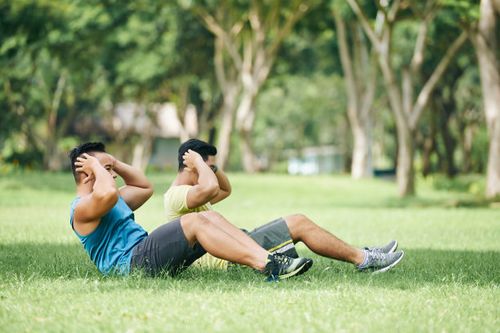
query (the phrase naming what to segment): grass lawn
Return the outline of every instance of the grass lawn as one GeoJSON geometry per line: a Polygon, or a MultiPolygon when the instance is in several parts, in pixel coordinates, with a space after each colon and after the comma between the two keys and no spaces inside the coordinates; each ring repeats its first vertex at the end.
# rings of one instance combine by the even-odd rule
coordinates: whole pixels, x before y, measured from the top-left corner
{"type": "MultiPolygon", "coordinates": [[[[395,183],[378,180],[357,183],[340,176],[296,177],[280,175],[230,175],[233,185],[233,195],[215,208],[238,226],[252,228],[277,217],[300,212],[343,239],[357,246],[382,244],[396,237],[407,255],[399,265],[387,273],[374,276],[356,272],[352,265],[318,257],[299,244],[299,253],[314,258],[315,264],[306,275],[277,283],[265,283],[263,277],[245,269],[227,272],[196,268],[191,268],[176,278],[117,277],[103,278],[90,261],[69,225],[69,205],[74,196],[72,176],[68,174],[27,173],[0,177],[0,332],[156,332],[160,331],[183,332],[414,332],[500,332],[500,208],[457,208],[456,202],[471,200],[470,194],[434,190],[428,183],[419,183],[419,198],[407,200],[397,199],[395,183]]],[[[156,191],[152,199],[136,212],[136,220],[149,231],[165,221],[162,216],[162,194],[173,175],[152,175],[156,191]]]]}

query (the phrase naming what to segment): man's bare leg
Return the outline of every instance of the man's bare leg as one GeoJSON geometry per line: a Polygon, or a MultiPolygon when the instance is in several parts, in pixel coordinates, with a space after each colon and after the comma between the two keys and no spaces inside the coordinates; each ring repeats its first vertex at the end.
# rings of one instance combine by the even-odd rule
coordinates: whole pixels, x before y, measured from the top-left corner
{"type": "Polygon", "coordinates": [[[292,239],[294,243],[301,241],[310,249],[315,253],[327,257],[348,262],[358,265],[362,263],[364,259],[364,252],[361,250],[351,246],[317,225],[307,217],[301,214],[295,214],[297,215],[286,216],[285,220],[290,232],[292,239]]]}
{"type": "Polygon", "coordinates": [[[214,211],[206,211],[198,213],[200,214],[215,224],[220,228],[243,244],[249,248],[254,249],[262,248],[255,240],[250,237],[243,231],[232,224],[220,214],[214,211]]]}
{"type": "Polygon", "coordinates": [[[219,258],[249,266],[258,270],[263,271],[266,265],[269,253],[256,243],[254,244],[247,242],[242,242],[229,233],[220,228],[220,226],[204,216],[197,213],[191,213],[181,217],[180,223],[188,243],[192,246],[197,242],[209,253],[219,258]]]}

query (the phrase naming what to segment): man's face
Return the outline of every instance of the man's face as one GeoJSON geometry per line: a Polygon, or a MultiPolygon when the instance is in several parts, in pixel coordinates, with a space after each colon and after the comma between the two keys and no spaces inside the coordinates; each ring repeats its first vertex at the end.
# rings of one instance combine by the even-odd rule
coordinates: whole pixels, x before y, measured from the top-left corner
{"type": "Polygon", "coordinates": [[[110,173],[113,178],[117,177],[116,171],[115,173],[114,168],[115,159],[110,155],[106,153],[100,152],[94,152],[93,155],[96,159],[98,159],[101,165],[110,173]]]}
{"type": "MultiPolygon", "coordinates": [[[[214,165],[215,163],[215,156],[213,155],[209,155],[207,160],[203,162],[209,166],[214,165]]],[[[193,170],[192,175],[194,176],[194,180],[197,184],[199,175],[198,172],[196,170],[193,170]]]]}
{"type": "Polygon", "coordinates": [[[216,160],[215,162],[215,156],[213,155],[209,155],[207,161],[205,161],[206,164],[210,166],[215,164],[216,160]]]}

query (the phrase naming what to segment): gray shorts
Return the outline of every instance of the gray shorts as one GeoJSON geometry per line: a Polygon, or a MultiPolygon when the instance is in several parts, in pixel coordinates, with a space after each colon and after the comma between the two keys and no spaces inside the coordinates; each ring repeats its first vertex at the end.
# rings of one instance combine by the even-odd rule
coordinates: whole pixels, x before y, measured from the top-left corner
{"type": "MultiPolygon", "coordinates": [[[[146,273],[150,275],[157,275],[158,273],[165,272],[171,275],[175,275],[189,266],[196,260],[207,252],[197,243],[192,247],[190,247],[182,229],[179,218],[157,228],[144,239],[134,248],[131,261],[131,271],[138,269],[142,269],[146,273]]],[[[298,257],[294,244],[284,219],[279,218],[249,232],[243,230],[254,240],[265,249],[272,253],[282,253],[292,257],[298,257]]]]}
{"type": "Polygon", "coordinates": [[[174,275],[182,271],[207,252],[197,242],[192,248],[189,244],[185,236],[180,223],[180,217],[157,228],[138,244],[134,247],[131,262],[131,272],[137,269],[141,269],[146,273],[150,275],[156,275],[163,272],[174,275]]]}
{"type": "Polygon", "coordinates": [[[282,253],[288,256],[296,258],[298,257],[298,253],[297,253],[287,225],[283,218],[279,218],[246,233],[266,250],[272,253],[282,253]]]}

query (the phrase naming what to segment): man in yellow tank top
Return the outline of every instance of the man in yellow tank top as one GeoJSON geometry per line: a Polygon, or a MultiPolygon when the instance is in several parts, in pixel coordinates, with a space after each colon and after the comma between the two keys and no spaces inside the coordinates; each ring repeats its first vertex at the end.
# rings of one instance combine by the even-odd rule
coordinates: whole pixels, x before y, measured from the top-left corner
{"type": "MultiPolygon", "coordinates": [[[[380,272],[385,272],[400,262],[404,255],[404,251],[396,251],[398,243],[394,240],[381,247],[366,247],[362,249],[353,247],[317,225],[305,215],[295,214],[272,221],[248,233],[260,246],[272,253],[281,253],[291,257],[298,257],[295,247],[296,242],[302,241],[311,251],[321,256],[352,263],[361,271],[380,272]]],[[[227,176],[213,162],[217,151],[216,147],[198,139],[191,139],[180,145],[178,153],[178,174],[164,195],[164,201],[165,215],[169,221],[191,212],[202,212],[212,210],[212,205],[225,199],[231,194],[231,186],[227,176]]],[[[201,266],[210,267],[227,268],[227,261],[205,255],[197,261],[201,266]]]]}

